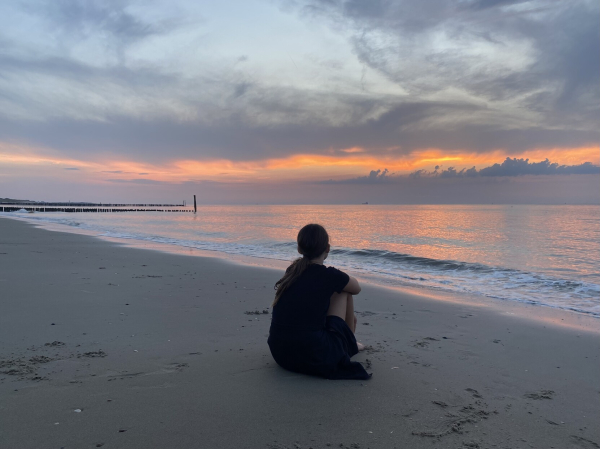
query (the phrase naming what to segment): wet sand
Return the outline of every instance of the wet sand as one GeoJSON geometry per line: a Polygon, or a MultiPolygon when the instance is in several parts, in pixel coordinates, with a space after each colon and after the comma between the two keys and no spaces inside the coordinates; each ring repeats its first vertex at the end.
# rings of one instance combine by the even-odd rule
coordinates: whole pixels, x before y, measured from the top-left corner
{"type": "Polygon", "coordinates": [[[217,258],[183,256],[125,247],[86,236],[42,230],[15,220],[0,218],[0,448],[303,448],[600,448],[600,321],[566,312],[540,310],[534,306],[465,304],[366,285],[355,301],[359,319],[357,338],[371,348],[355,357],[374,373],[370,381],[331,381],[287,372],[275,365],[266,344],[270,315],[262,312],[270,305],[280,271],[234,264],[217,258]]]}

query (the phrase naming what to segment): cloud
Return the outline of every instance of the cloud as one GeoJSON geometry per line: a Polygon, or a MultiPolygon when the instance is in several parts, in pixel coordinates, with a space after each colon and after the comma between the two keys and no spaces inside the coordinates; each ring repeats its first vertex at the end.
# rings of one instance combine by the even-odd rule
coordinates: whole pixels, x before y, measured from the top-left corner
{"type": "Polygon", "coordinates": [[[526,2],[529,0],[476,0],[466,5],[466,7],[474,10],[478,10],[497,7],[502,6],[513,5],[526,2]]]}
{"type": "Polygon", "coordinates": [[[583,0],[557,1],[523,1],[489,0],[461,1],[433,0],[425,2],[402,0],[392,2],[380,0],[293,0],[285,3],[313,20],[327,20],[333,27],[350,32],[355,52],[361,61],[413,95],[439,95],[449,88],[461,90],[502,110],[516,112],[515,106],[530,113],[528,117],[539,124],[560,126],[571,125],[591,129],[600,117],[600,84],[596,81],[600,68],[600,40],[598,34],[600,11],[598,2],[583,0]]]}
{"type": "MultiPolygon", "coordinates": [[[[324,121],[320,123],[306,122],[275,124],[257,124],[235,117],[213,123],[169,120],[160,118],[149,120],[119,115],[111,116],[106,121],[63,119],[39,121],[0,120],[0,140],[20,141],[32,146],[58,149],[63,155],[81,160],[91,160],[103,157],[127,157],[153,163],[161,163],[176,159],[209,160],[213,158],[250,161],[286,157],[297,153],[316,154],[335,152],[342,158],[349,155],[341,150],[358,147],[365,149],[365,154],[399,157],[424,148],[440,148],[448,152],[454,151],[480,153],[493,152],[499,149],[518,154],[529,149],[595,146],[600,139],[599,130],[560,130],[539,128],[521,129],[505,129],[501,126],[471,124],[467,123],[448,128],[438,128],[430,124],[431,119],[442,114],[455,117],[483,114],[485,109],[467,105],[448,104],[436,102],[405,103],[375,118],[352,124],[333,125],[324,121]]],[[[348,103],[350,111],[357,112],[368,108],[370,103],[348,103]]]]}
{"type": "Polygon", "coordinates": [[[234,91],[233,96],[236,98],[240,97],[246,93],[251,86],[251,84],[246,82],[242,82],[234,86],[234,91]]]}
{"type": "Polygon", "coordinates": [[[343,184],[348,183],[352,184],[388,182],[395,182],[406,179],[437,178],[445,179],[450,178],[503,177],[512,177],[528,175],[581,175],[600,174],[600,166],[587,162],[576,165],[561,165],[551,162],[547,159],[539,162],[529,162],[529,159],[520,159],[507,157],[501,164],[497,163],[479,170],[474,167],[457,170],[454,166],[443,169],[439,166],[435,167],[434,172],[423,169],[417,170],[407,175],[396,175],[388,176],[388,170],[372,170],[368,176],[339,180],[330,180],[322,182],[328,184],[343,184]]]}
{"type": "Polygon", "coordinates": [[[597,2],[576,1],[543,3],[491,0],[451,2],[445,1],[323,0],[283,2],[304,20],[324,21],[354,51],[351,61],[336,53],[315,56],[316,49],[308,49],[305,61],[321,61],[318,70],[304,77],[279,74],[268,76],[251,64],[273,55],[260,48],[255,54],[236,48],[229,60],[205,56],[215,52],[210,40],[199,31],[204,20],[179,5],[164,13],[156,3],[140,8],[128,1],[82,2],[71,0],[48,2],[15,3],[18,27],[33,30],[26,35],[0,26],[0,140],[35,146],[81,160],[100,159],[108,154],[157,164],[177,159],[209,160],[215,158],[252,161],[298,154],[333,154],[349,148],[361,148],[365,154],[392,157],[427,148],[476,153],[503,151],[509,154],[523,154],[527,149],[594,146],[600,142],[598,126],[600,100],[597,2]],[[204,45],[207,53],[197,53],[204,45]]]}
{"type": "Polygon", "coordinates": [[[79,40],[101,40],[105,46],[114,51],[121,60],[124,56],[123,52],[126,47],[136,42],[154,35],[159,35],[171,31],[179,25],[181,21],[170,19],[154,20],[150,22],[131,12],[132,2],[119,0],[95,1],[60,0],[50,2],[28,1],[22,3],[23,10],[34,16],[42,18],[42,22],[53,35],[64,41],[79,40]]]}
{"type": "Polygon", "coordinates": [[[367,179],[371,181],[380,181],[386,179],[387,176],[389,172],[387,168],[382,171],[379,169],[375,171],[371,171],[367,179]]]}
{"type": "Polygon", "coordinates": [[[532,175],[547,175],[570,174],[596,174],[600,173],[600,167],[589,162],[587,162],[577,165],[560,165],[556,163],[552,163],[547,159],[538,163],[532,162],[530,164],[528,159],[507,158],[501,165],[497,163],[492,166],[484,168],[478,171],[480,176],[507,176],[532,175]]]}
{"type": "MultiPolygon", "coordinates": [[[[477,176],[478,173],[475,167],[468,169],[463,169],[457,172],[454,167],[450,167],[446,170],[442,170],[439,176],[443,178],[458,177],[472,177],[477,176]]],[[[498,175],[501,176],[503,175],[498,175]]]]}
{"type": "Polygon", "coordinates": [[[520,159],[507,157],[501,164],[496,163],[491,166],[478,170],[474,167],[468,169],[464,168],[460,170],[450,167],[444,170],[438,171],[439,166],[432,172],[424,170],[419,170],[412,173],[408,176],[414,178],[427,177],[454,178],[476,177],[478,176],[485,177],[500,177],[530,175],[571,175],[600,174],[600,167],[589,162],[576,165],[561,165],[551,162],[547,159],[539,162],[529,162],[529,159],[520,159]]]}
{"type": "Polygon", "coordinates": [[[67,167],[63,169],[66,170],[76,170],[74,171],[80,170],[79,168],[75,167],[67,167]]]}
{"type": "Polygon", "coordinates": [[[113,183],[135,184],[153,185],[160,184],[170,184],[170,183],[162,181],[146,179],[109,179],[106,181],[113,183]]]}
{"type": "Polygon", "coordinates": [[[326,184],[338,184],[342,183],[363,184],[373,184],[384,183],[389,181],[393,179],[392,176],[388,176],[389,172],[387,168],[382,171],[381,169],[375,170],[370,171],[368,176],[354,178],[343,180],[328,180],[320,182],[326,184]]]}

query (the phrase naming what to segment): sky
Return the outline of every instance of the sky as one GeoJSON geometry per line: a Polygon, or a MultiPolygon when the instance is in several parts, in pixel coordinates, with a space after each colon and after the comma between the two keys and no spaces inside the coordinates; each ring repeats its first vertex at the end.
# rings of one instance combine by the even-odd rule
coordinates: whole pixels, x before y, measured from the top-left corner
{"type": "Polygon", "coordinates": [[[196,194],[200,203],[216,204],[357,203],[478,203],[600,204],[600,4],[595,0],[321,0],[141,1],[9,0],[0,3],[0,197],[50,201],[179,202],[196,194]]]}

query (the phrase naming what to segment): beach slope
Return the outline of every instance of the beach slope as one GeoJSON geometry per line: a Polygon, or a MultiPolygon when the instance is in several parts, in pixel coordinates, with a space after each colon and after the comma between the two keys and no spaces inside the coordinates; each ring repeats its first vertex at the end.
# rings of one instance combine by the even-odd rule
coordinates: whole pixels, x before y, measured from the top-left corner
{"type": "Polygon", "coordinates": [[[538,313],[534,306],[512,307],[508,313],[494,307],[439,300],[366,285],[355,300],[359,320],[357,338],[370,348],[354,358],[374,373],[370,381],[332,381],[286,372],[274,364],[266,343],[270,319],[267,310],[273,298],[273,285],[281,273],[275,270],[238,265],[216,258],[192,257],[124,247],[91,237],[43,230],[19,221],[0,217],[0,447],[5,448],[315,448],[600,448],[600,340],[595,320],[554,311],[547,320],[522,317],[538,313]]]}

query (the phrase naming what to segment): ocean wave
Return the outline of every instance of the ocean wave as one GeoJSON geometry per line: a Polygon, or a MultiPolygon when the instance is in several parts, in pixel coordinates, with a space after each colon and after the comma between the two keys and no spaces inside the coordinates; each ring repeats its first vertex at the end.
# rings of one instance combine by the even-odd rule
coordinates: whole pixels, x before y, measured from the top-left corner
{"type": "Polygon", "coordinates": [[[388,251],[372,249],[335,249],[330,252],[334,255],[380,260],[388,260],[393,262],[409,264],[413,266],[421,266],[427,268],[435,268],[443,270],[466,271],[470,271],[489,272],[494,270],[494,268],[479,264],[462,262],[450,260],[433,259],[388,251]]]}
{"type": "MultiPolygon", "coordinates": [[[[359,248],[336,248],[331,251],[329,260],[337,267],[358,273],[371,278],[384,285],[413,287],[489,297],[495,300],[512,301],[563,309],[600,317],[600,285],[580,279],[564,279],[545,273],[533,272],[504,267],[452,260],[435,259],[377,249],[359,248]]],[[[241,242],[234,240],[234,236],[220,235],[218,241],[209,240],[216,237],[214,232],[195,232],[192,238],[177,238],[167,235],[155,235],[130,231],[125,224],[122,230],[97,223],[91,223],[68,214],[19,214],[7,213],[35,223],[51,223],[94,232],[98,235],[112,238],[150,242],[251,257],[290,261],[298,256],[295,242],[285,242],[245,239],[241,242]]],[[[170,231],[165,229],[164,234],[170,231]]]]}

